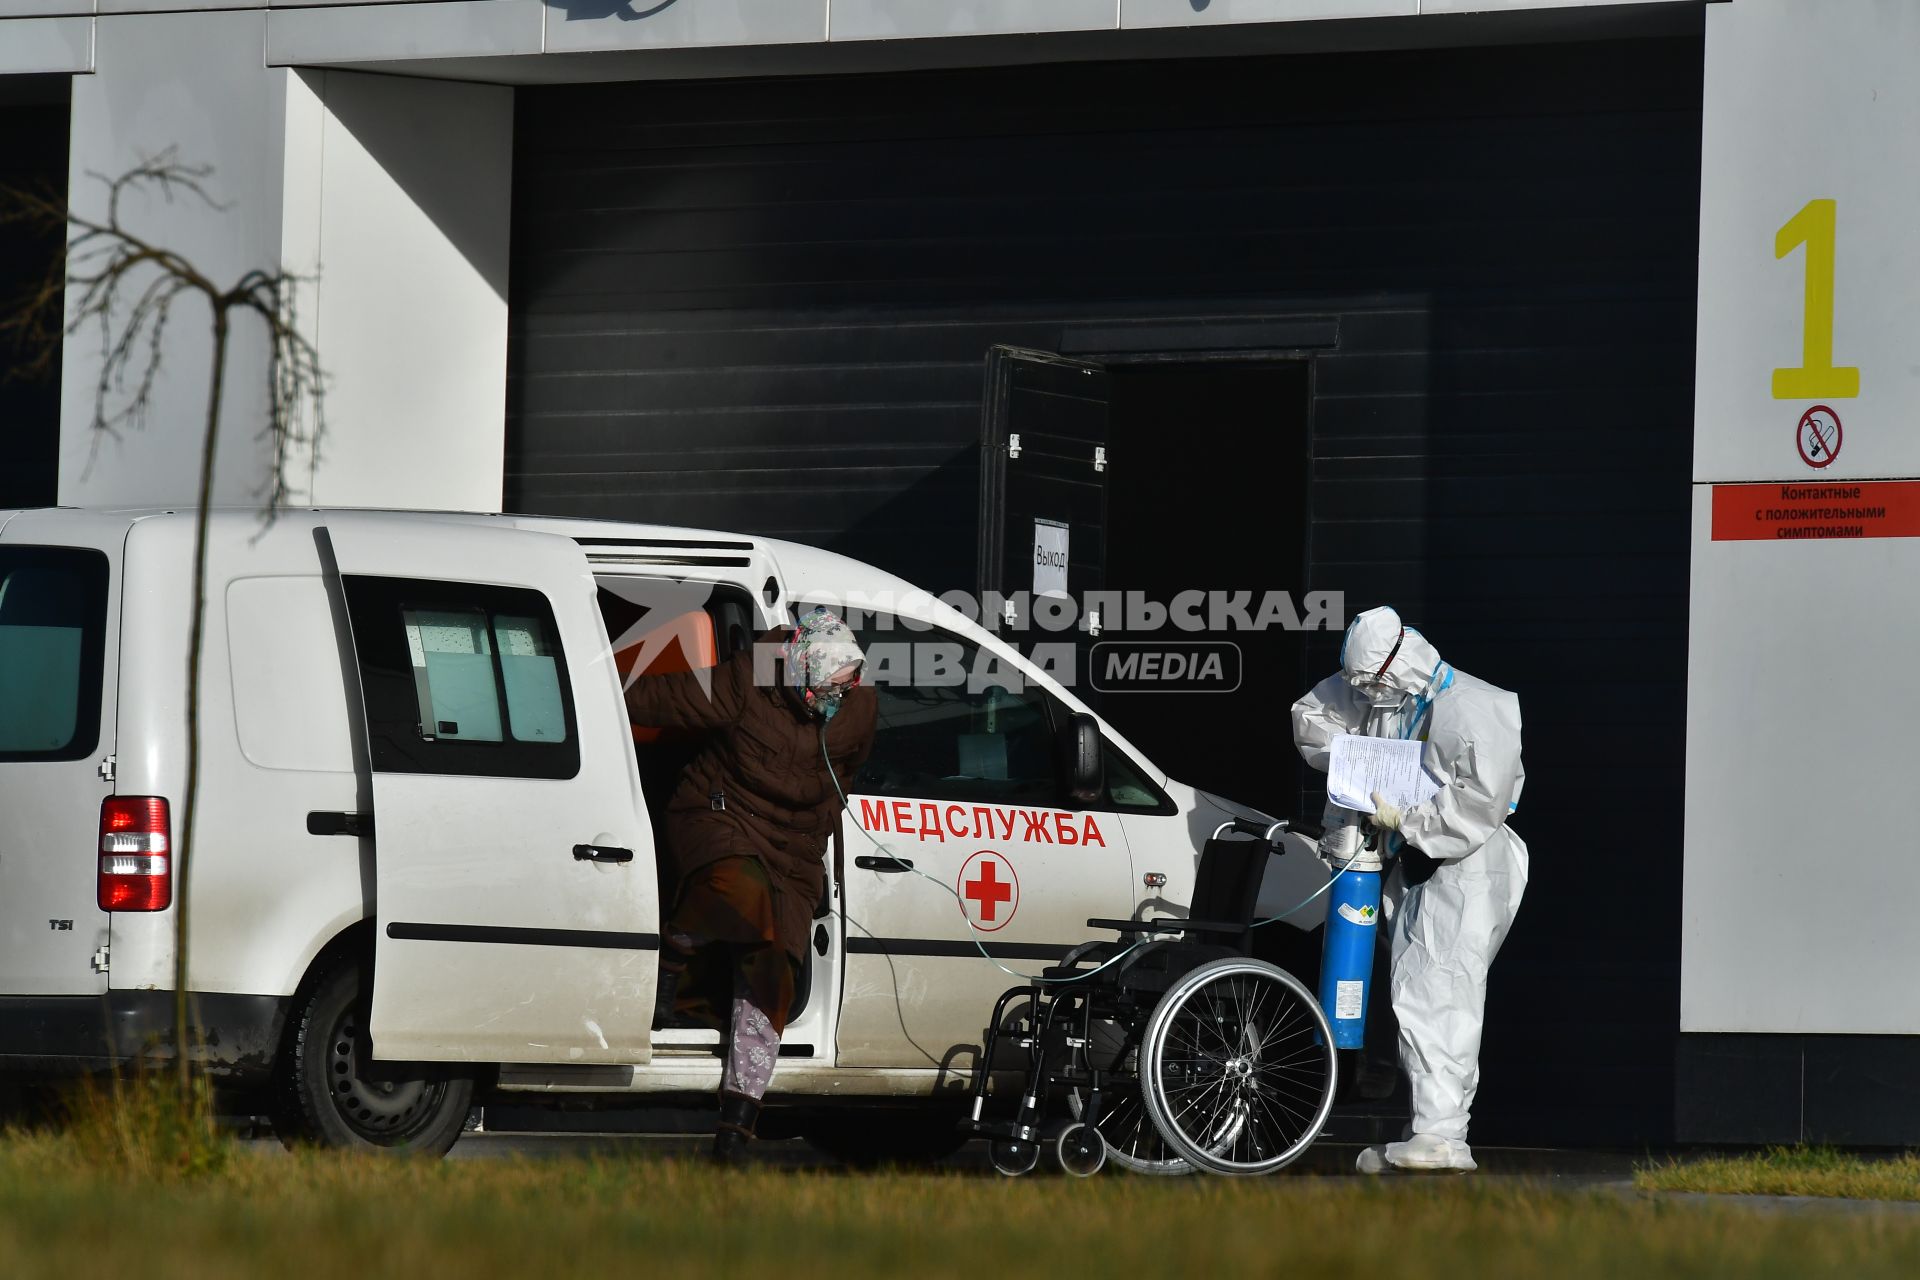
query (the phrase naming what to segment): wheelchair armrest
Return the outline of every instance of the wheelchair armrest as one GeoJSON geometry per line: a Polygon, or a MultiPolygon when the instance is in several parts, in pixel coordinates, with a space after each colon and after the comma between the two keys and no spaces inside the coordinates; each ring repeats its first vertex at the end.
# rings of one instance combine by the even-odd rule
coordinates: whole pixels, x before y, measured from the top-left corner
{"type": "Polygon", "coordinates": [[[1239,934],[1247,931],[1241,924],[1228,922],[1184,919],[1123,920],[1102,919],[1088,919],[1087,927],[1114,930],[1123,933],[1164,933],[1209,932],[1239,934]]]}
{"type": "Polygon", "coordinates": [[[1115,948],[1118,944],[1113,942],[1095,940],[1076,945],[1057,961],[1053,967],[1060,968],[1069,968],[1077,964],[1084,958],[1095,953],[1104,948],[1109,949],[1115,948]]]}

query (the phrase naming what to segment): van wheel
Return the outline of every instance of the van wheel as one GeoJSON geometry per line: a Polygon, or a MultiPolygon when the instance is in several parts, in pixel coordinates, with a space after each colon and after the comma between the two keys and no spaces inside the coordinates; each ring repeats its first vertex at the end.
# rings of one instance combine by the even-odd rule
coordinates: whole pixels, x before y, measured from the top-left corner
{"type": "Polygon", "coordinates": [[[471,1107],[473,1080],[470,1075],[399,1064],[372,1072],[365,1031],[368,1002],[360,965],[347,960],[327,969],[307,988],[290,1015],[289,1032],[277,1071],[274,1121],[277,1134],[289,1145],[305,1141],[328,1147],[443,1155],[460,1136],[471,1107]]]}

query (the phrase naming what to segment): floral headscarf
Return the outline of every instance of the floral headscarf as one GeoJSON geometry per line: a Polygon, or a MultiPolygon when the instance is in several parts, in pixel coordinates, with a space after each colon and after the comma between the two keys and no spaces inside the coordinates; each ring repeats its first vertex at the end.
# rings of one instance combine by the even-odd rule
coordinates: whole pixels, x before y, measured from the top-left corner
{"type": "Polygon", "coordinates": [[[864,664],[865,656],[851,628],[837,615],[824,607],[816,607],[800,619],[783,647],[788,678],[794,691],[805,705],[824,719],[832,719],[846,691],[859,684],[858,674],[850,684],[837,686],[832,683],[832,676],[850,664],[864,664]]]}

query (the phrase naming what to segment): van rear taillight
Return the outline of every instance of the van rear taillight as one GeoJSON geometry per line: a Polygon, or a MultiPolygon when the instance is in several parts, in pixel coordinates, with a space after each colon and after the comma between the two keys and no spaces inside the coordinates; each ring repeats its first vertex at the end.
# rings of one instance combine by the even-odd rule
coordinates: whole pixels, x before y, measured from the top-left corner
{"type": "Polygon", "coordinates": [[[98,906],[105,911],[157,911],[166,909],[171,903],[171,861],[170,816],[168,800],[156,797],[110,797],[103,802],[100,826],[98,889],[98,906]]]}

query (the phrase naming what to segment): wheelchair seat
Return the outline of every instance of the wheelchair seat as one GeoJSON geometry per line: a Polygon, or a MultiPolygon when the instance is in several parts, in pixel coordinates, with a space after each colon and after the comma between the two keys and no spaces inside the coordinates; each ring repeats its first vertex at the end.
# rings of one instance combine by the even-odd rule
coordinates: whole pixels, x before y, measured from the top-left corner
{"type": "Polygon", "coordinates": [[[1121,967],[1130,972],[1140,964],[1140,952],[1172,952],[1153,967],[1191,967],[1226,954],[1248,955],[1258,892],[1270,847],[1257,839],[1215,839],[1208,840],[1199,858],[1189,917],[1145,920],[1088,919],[1087,927],[1117,931],[1122,935],[1118,942],[1094,941],[1075,947],[1057,964],[1042,971],[1046,980],[1067,980],[1084,973],[1087,968],[1108,963],[1125,950],[1130,953],[1121,967]]]}

